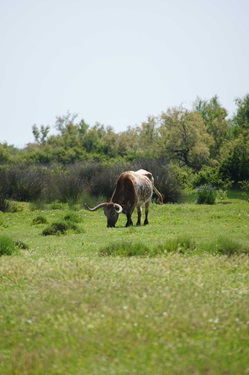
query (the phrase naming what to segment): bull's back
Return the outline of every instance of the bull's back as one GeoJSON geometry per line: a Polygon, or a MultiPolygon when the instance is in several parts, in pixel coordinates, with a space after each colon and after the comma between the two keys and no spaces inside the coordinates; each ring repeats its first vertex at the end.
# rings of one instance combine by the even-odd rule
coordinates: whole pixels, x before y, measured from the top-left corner
{"type": "Polygon", "coordinates": [[[121,205],[129,206],[134,204],[136,199],[136,189],[134,183],[134,179],[132,175],[128,172],[123,172],[119,177],[119,178],[117,182],[116,188],[114,192],[112,197],[112,201],[121,205]]]}
{"type": "Polygon", "coordinates": [[[146,171],[142,170],[142,171],[146,172],[146,173],[140,173],[140,171],[134,172],[129,172],[133,181],[133,183],[135,187],[136,197],[136,206],[140,206],[144,203],[148,202],[151,198],[153,193],[153,178],[152,174],[148,171],[149,176],[146,175],[147,172],[146,171]]]}

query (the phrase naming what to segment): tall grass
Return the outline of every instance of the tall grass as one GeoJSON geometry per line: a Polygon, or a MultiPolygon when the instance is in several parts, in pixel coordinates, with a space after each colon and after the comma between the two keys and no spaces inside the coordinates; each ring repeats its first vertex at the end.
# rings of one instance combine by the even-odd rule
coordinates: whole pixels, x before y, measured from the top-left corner
{"type": "Polygon", "coordinates": [[[7,235],[4,235],[0,236],[0,256],[5,255],[12,255],[16,250],[15,244],[13,240],[8,236],[7,235]]]}
{"type": "Polygon", "coordinates": [[[196,247],[194,240],[186,236],[184,237],[180,237],[168,239],[164,242],[156,245],[152,243],[148,244],[144,244],[143,242],[134,242],[128,241],[116,242],[106,245],[99,250],[99,256],[121,256],[125,257],[138,256],[145,256],[152,257],[169,253],[174,252],[184,253],[193,251],[196,247]]]}

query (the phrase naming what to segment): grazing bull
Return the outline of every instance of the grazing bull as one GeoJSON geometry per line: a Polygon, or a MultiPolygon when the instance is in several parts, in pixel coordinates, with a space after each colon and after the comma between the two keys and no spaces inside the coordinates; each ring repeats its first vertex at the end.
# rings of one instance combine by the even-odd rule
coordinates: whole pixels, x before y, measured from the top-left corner
{"type": "Polygon", "coordinates": [[[142,210],[141,208],[142,204],[145,204],[145,216],[144,225],[148,224],[148,218],[149,206],[153,192],[154,191],[157,195],[161,204],[163,203],[163,197],[154,185],[154,179],[151,173],[142,169],[135,172],[133,171],[123,172],[119,177],[110,202],[102,203],[93,208],[91,208],[86,205],[87,209],[91,211],[95,211],[103,207],[104,208],[104,212],[107,218],[107,227],[115,227],[115,225],[121,212],[127,215],[126,227],[133,225],[131,217],[136,206],[137,209],[138,217],[136,225],[141,225],[141,214],[142,210]]]}

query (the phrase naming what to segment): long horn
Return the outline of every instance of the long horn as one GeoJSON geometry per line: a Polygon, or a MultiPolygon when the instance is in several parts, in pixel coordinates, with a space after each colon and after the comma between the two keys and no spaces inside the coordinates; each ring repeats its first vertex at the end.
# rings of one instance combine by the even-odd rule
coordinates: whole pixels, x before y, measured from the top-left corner
{"type": "Polygon", "coordinates": [[[117,213],[121,213],[123,209],[122,206],[116,203],[114,203],[114,208],[117,213]]]}
{"type": "Polygon", "coordinates": [[[108,204],[106,203],[102,203],[98,205],[93,208],[91,208],[85,203],[86,208],[90,211],[95,211],[101,208],[106,206],[108,204]]]}

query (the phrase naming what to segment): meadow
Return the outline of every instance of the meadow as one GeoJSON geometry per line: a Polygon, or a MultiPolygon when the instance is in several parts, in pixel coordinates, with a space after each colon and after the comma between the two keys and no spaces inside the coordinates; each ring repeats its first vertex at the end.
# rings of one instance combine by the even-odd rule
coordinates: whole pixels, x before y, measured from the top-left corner
{"type": "Polygon", "coordinates": [[[39,210],[30,210],[29,204],[20,204],[20,209],[13,213],[0,213],[0,237],[7,236],[14,241],[16,249],[12,255],[1,255],[0,260],[0,373],[7,375],[39,374],[116,375],[212,374],[249,374],[249,205],[247,200],[232,198],[214,205],[198,205],[194,203],[159,205],[151,204],[148,226],[124,228],[126,217],[121,215],[116,228],[106,228],[106,219],[102,210],[92,213],[79,207],[77,211],[69,211],[67,206],[54,207],[48,206],[39,210]],[[57,228],[57,234],[51,234],[57,228]]]}

